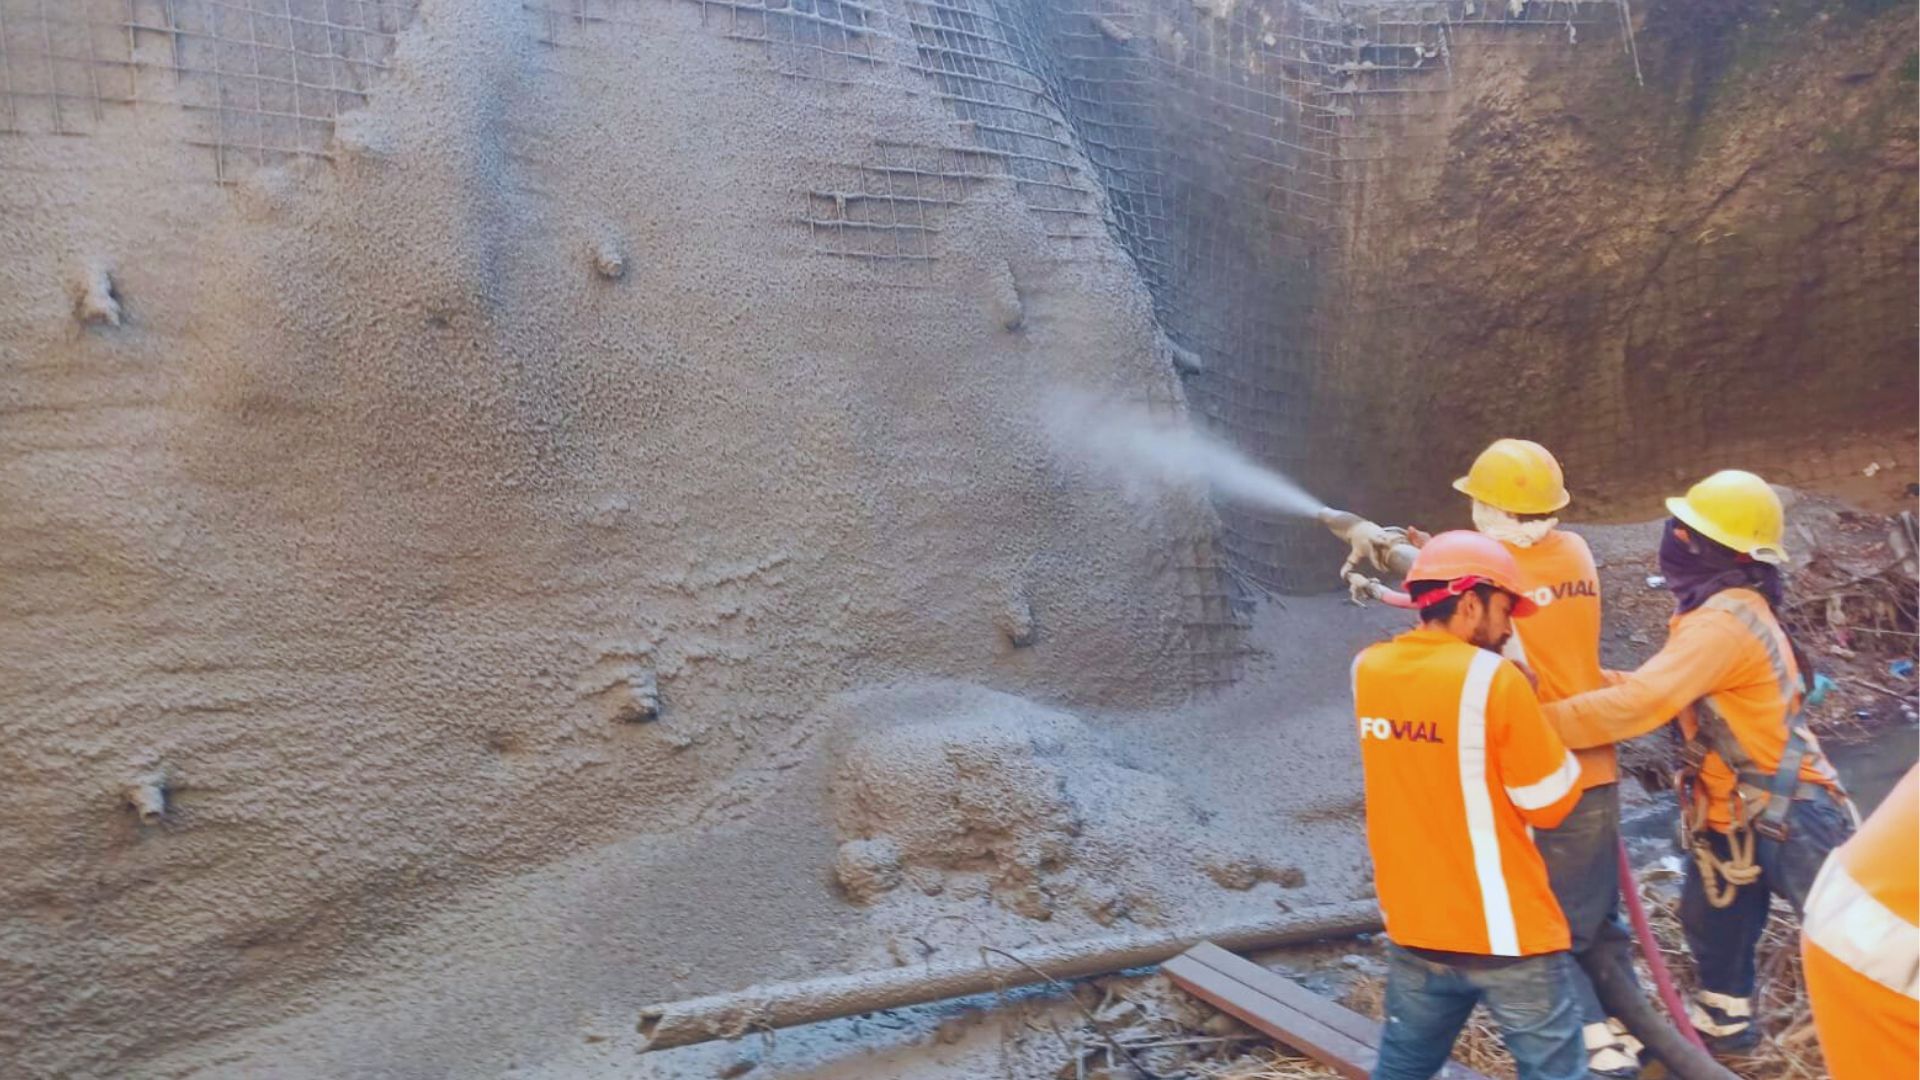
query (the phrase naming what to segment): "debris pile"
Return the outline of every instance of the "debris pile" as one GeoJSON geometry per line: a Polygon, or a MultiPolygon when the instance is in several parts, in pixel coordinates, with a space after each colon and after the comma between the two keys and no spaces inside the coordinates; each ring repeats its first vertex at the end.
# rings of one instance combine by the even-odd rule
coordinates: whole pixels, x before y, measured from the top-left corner
{"type": "Polygon", "coordinates": [[[1891,518],[1861,512],[1829,499],[1799,495],[1788,506],[1788,542],[1798,561],[1788,576],[1788,594],[1781,613],[1786,627],[1834,687],[1826,700],[1812,707],[1816,723],[1843,737],[1851,729],[1874,729],[1891,722],[1914,721],[1916,645],[1920,645],[1920,560],[1915,516],[1912,510],[1891,518]]]}
{"type": "MultiPolygon", "coordinates": [[[[1756,1026],[1762,1031],[1761,1043],[1750,1055],[1726,1062],[1734,1072],[1751,1080],[1782,1080],[1824,1077],[1827,1071],[1812,1018],[1804,982],[1799,948],[1800,921],[1790,908],[1776,900],[1756,954],[1758,981],[1754,1001],[1756,1026]]],[[[1672,871],[1640,871],[1641,888],[1655,936],[1670,970],[1681,985],[1699,985],[1691,959],[1686,950],[1678,912],[1680,875],[1672,871]]]]}
{"type": "MultiPolygon", "coordinates": [[[[966,684],[936,680],[844,694],[832,707],[836,741],[829,799],[832,820],[841,841],[833,872],[846,896],[867,905],[889,895],[905,910],[915,897],[989,897],[998,908],[1044,922],[1066,913],[1105,926],[1126,923],[1153,926],[1167,919],[1174,898],[1194,895],[1205,874],[1223,889],[1247,892],[1266,882],[1288,890],[1306,884],[1306,874],[1268,852],[1247,851],[1209,833],[1202,810],[1187,793],[1161,775],[1131,765],[1077,717],[1013,696],[966,684]]],[[[923,913],[930,918],[951,911],[951,905],[923,913]]]]}

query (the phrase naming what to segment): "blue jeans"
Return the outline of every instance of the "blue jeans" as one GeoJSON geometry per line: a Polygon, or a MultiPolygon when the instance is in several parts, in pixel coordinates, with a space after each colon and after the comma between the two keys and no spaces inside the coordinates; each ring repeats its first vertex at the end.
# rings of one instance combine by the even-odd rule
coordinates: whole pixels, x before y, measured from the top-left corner
{"type": "Polygon", "coordinates": [[[1387,1016],[1371,1080],[1428,1080],[1445,1065],[1458,1035],[1476,1004],[1484,1002],[1500,1029],[1503,1041],[1517,1063],[1519,1080],[1586,1080],[1588,1061],[1574,989],[1575,967],[1569,953],[1561,952],[1523,958],[1499,967],[1475,968],[1439,963],[1393,945],[1389,950],[1389,972],[1385,1003],[1387,1016]]]}
{"type": "MultiPolygon", "coordinates": [[[[1614,964],[1631,964],[1630,936],[1620,917],[1620,885],[1616,850],[1619,834],[1619,785],[1611,783],[1587,789],[1562,823],[1554,829],[1537,831],[1535,841],[1549,874],[1551,888],[1570,926],[1572,955],[1585,963],[1591,953],[1614,964]]],[[[1607,1017],[1584,970],[1577,965],[1574,974],[1575,992],[1583,1023],[1604,1022],[1607,1017]]]]}
{"type": "MultiPolygon", "coordinates": [[[[1679,913],[1684,933],[1704,989],[1736,997],[1751,997],[1756,983],[1755,953],[1768,920],[1771,895],[1785,898],[1797,913],[1802,911],[1813,882],[1829,853],[1853,833],[1851,816],[1824,791],[1812,798],[1794,801],[1788,812],[1786,843],[1758,837],[1753,858],[1761,869],[1761,879],[1739,889],[1728,907],[1715,909],[1708,901],[1697,862],[1689,857],[1679,913]]],[[[1724,858],[1730,853],[1726,835],[1709,832],[1708,838],[1717,856],[1724,858]]]]}

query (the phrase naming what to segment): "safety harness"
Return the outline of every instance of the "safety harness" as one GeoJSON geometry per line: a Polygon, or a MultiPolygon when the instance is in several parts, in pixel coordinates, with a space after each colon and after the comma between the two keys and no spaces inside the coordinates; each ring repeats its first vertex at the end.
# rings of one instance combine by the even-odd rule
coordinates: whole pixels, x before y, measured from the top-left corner
{"type": "Polygon", "coordinates": [[[1788,737],[1778,765],[1770,774],[1761,770],[1734,735],[1731,727],[1706,698],[1695,703],[1696,732],[1686,740],[1674,781],[1684,839],[1699,868],[1707,901],[1717,909],[1732,904],[1739,888],[1757,881],[1762,871],[1754,856],[1758,838],[1784,844],[1789,835],[1788,815],[1792,802],[1829,794],[1853,815],[1851,804],[1836,777],[1831,785],[1799,780],[1801,767],[1812,751],[1811,738],[1801,720],[1803,697],[1771,629],[1741,602],[1722,592],[1707,600],[1703,607],[1731,614],[1763,645],[1789,710],[1786,722],[1788,737]],[[1732,823],[1727,834],[1729,853],[1723,860],[1714,850],[1709,839],[1709,796],[1697,779],[1709,753],[1718,756],[1737,777],[1731,805],[1732,823]]]}

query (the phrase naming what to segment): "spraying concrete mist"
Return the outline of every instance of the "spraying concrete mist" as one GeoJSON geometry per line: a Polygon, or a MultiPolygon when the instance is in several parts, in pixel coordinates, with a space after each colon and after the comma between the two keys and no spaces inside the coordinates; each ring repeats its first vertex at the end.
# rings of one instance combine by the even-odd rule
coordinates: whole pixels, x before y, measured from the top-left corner
{"type": "Polygon", "coordinates": [[[1061,391],[1048,400],[1048,427],[1060,451],[1117,478],[1132,495],[1146,495],[1157,489],[1210,490],[1219,497],[1300,517],[1319,517],[1326,505],[1280,473],[1260,465],[1226,443],[1193,428],[1183,416],[1161,417],[1135,406],[1118,404],[1076,391],[1061,391]]]}
{"type": "Polygon", "coordinates": [[[1063,456],[1074,458],[1115,477],[1135,501],[1168,489],[1205,493],[1249,505],[1318,521],[1350,548],[1337,574],[1356,602],[1398,595],[1360,571],[1363,566],[1396,578],[1406,575],[1416,553],[1405,529],[1381,526],[1358,515],[1326,505],[1284,475],[1255,462],[1226,443],[1192,428],[1182,416],[1159,416],[1139,407],[1103,401],[1085,392],[1060,390],[1047,400],[1047,428],[1063,456]]]}

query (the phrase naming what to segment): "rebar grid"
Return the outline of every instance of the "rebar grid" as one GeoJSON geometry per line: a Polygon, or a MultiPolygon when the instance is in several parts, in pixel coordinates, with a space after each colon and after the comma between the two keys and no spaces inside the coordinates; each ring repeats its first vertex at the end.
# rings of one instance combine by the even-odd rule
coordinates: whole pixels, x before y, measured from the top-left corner
{"type": "Polygon", "coordinates": [[[128,0],[0,0],[0,133],[74,135],[92,133],[103,120],[105,104],[131,104],[137,96],[128,32],[120,24],[127,22],[128,0]]]}
{"type": "MultiPolygon", "coordinates": [[[[771,67],[783,75],[829,83],[862,84],[872,82],[889,61],[882,44],[896,35],[879,0],[670,0],[699,7],[702,24],[730,39],[762,45],[771,67]]],[[[541,42],[557,46],[575,46],[581,39],[568,30],[591,24],[640,26],[643,7],[659,4],[663,0],[523,0],[523,9],[541,16],[541,42]]]]}
{"type": "MultiPolygon", "coordinates": [[[[554,48],[606,43],[593,25],[657,26],[647,7],[696,5],[707,29],[755,46],[776,74],[814,82],[933,94],[955,122],[949,139],[914,144],[875,138],[859,160],[819,162],[796,184],[793,219],[815,252],[855,268],[850,286],[932,286],[950,211],[988,185],[1008,185],[1055,241],[1045,260],[1099,255],[1098,237],[1112,237],[1140,271],[1165,337],[1192,359],[1181,394],[1198,420],[1257,458],[1312,484],[1347,453],[1327,418],[1346,416],[1340,390],[1326,380],[1333,353],[1327,338],[1351,303],[1333,290],[1339,274],[1342,187],[1393,156],[1403,126],[1432,113],[1450,86],[1458,48],[1572,49],[1613,39],[1633,55],[1624,0],[1429,0],[1309,6],[1296,0],[1143,4],[1136,0],[522,0],[535,34],[554,48]]],[[[111,107],[150,102],[176,105],[200,120],[194,142],[212,148],[215,180],[231,182],[248,166],[327,155],[335,118],[364,101],[418,0],[0,0],[0,133],[73,135],[94,132],[111,107]]],[[[1177,556],[1195,686],[1231,682],[1244,655],[1243,584],[1288,591],[1322,582],[1324,539],[1313,524],[1222,503],[1218,536],[1191,540],[1177,556]]]]}
{"type": "Polygon", "coordinates": [[[209,149],[216,182],[234,183],[242,167],[275,164],[298,158],[327,158],[334,123],[341,112],[364,103],[377,75],[385,70],[397,34],[411,21],[418,0],[0,0],[0,133],[89,134],[104,120],[103,106],[153,104],[180,108],[195,120],[188,142],[209,149]]]}
{"type": "Polygon", "coordinates": [[[799,213],[816,253],[849,259],[867,266],[870,283],[898,287],[930,288],[937,238],[950,208],[960,204],[977,186],[998,176],[992,155],[964,147],[926,147],[894,142],[878,142],[873,161],[862,165],[821,165],[826,183],[801,190],[799,213]]]}

